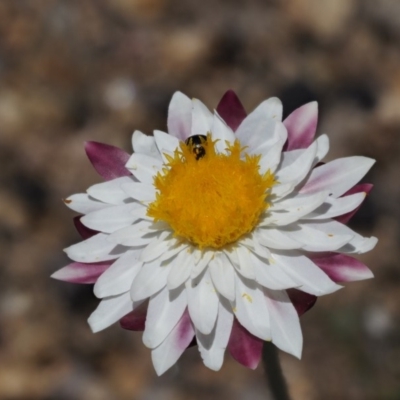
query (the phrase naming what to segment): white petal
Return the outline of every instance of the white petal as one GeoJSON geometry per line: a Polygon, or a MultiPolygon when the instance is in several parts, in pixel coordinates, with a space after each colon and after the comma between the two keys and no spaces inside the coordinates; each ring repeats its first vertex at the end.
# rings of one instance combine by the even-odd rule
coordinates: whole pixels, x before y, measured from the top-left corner
{"type": "Polygon", "coordinates": [[[100,233],[85,240],[69,247],[64,250],[67,253],[68,257],[74,261],[87,263],[111,260],[115,259],[121,256],[127,249],[109,242],[107,241],[108,235],[101,233],[100,233]]]}
{"type": "Polygon", "coordinates": [[[134,131],[132,138],[132,144],[134,152],[140,154],[144,154],[154,158],[160,159],[161,161],[161,156],[156,145],[154,137],[146,135],[139,131],[134,131]]]}
{"type": "Polygon", "coordinates": [[[295,149],[297,150],[286,151],[282,152],[281,162],[280,167],[280,169],[283,169],[289,166],[299,158],[306,150],[307,149],[295,149]]]}
{"type": "Polygon", "coordinates": [[[319,136],[315,141],[317,145],[317,152],[314,160],[313,165],[314,166],[324,158],[327,154],[329,150],[329,138],[326,134],[322,134],[324,135],[319,136]]]}
{"type": "Polygon", "coordinates": [[[339,252],[344,253],[351,253],[362,254],[371,251],[376,245],[378,241],[379,240],[375,237],[366,238],[359,235],[356,235],[349,243],[340,249],[339,248],[339,252]]]}
{"type": "Polygon", "coordinates": [[[265,112],[264,117],[278,121],[282,122],[282,116],[283,108],[280,99],[276,98],[277,97],[272,97],[263,102],[263,111],[265,112]]]}
{"type": "Polygon", "coordinates": [[[335,198],[342,195],[360,181],[369,170],[375,162],[375,160],[366,157],[358,156],[337,159],[326,164],[320,166],[313,169],[308,179],[300,191],[303,193],[309,193],[324,190],[329,190],[335,198]]]}
{"type": "Polygon", "coordinates": [[[171,268],[168,264],[160,263],[158,259],[149,263],[145,263],[135,278],[132,285],[131,290],[131,296],[134,301],[146,299],[165,287],[167,282],[167,277],[171,268]]]}
{"type": "Polygon", "coordinates": [[[133,179],[130,177],[122,177],[118,178],[105,182],[91,186],[87,191],[90,196],[96,199],[107,203],[116,205],[123,204],[128,198],[127,196],[121,188],[121,185],[125,183],[130,183],[133,179]]]}
{"type": "MultiPolygon", "coordinates": [[[[297,193],[285,198],[285,199],[274,201],[268,209],[267,212],[272,211],[285,211],[289,210],[290,211],[295,210],[299,207],[304,207],[304,205],[316,198],[313,196],[318,196],[320,193],[312,194],[299,194],[297,193]]],[[[322,193],[330,193],[325,191],[322,193]]]]}
{"type": "Polygon", "coordinates": [[[276,178],[281,184],[288,183],[292,183],[297,184],[303,180],[310,170],[316,154],[317,150],[317,145],[315,141],[311,146],[310,146],[290,165],[282,169],[279,169],[276,174],[276,178]]]}
{"type": "MultiPolygon", "coordinates": [[[[140,203],[136,203],[141,206],[132,210],[131,213],[133,215],[137,217],[137,219],[143,219],[149,221],[153,222],[154,225],[157,224],[161,226],[162,222],[161,221],[156,223],[155,223],[152,221],[154,221],[153,218],[147,215],[147,208],[144,204],[140,203]]],[[[165,226],[168,226],[166,223],[165,226]]]]}
{"type": "Polygon", "coordinates": [[[166,261],[172,259],[172,257],[174,257],[179,253],[183,251],[185,251],[189,248],[191,250],[188,243],[180,243],[180,242],[173,239],[171,242],[170,248],[159,257],[160,262],[161,261],[166,261]],[[171,243],[176,242],[175,245],[171,243]]]}
{"type": "Polygon", "coordinates": [[[256,230],[253,234],[260,244],[269,248],[276,249],[298,249],[302,247],[301,243],[295,240],[290,237],[284,232],[278,229],[272,228],[261,228],[256,230]]]}
{"type": "Polygon", "coordinates": [[[168,276],[167,283],[168,289],[172,290],[177,288],[181,285],[187,281],[190,275],[192,266],[194,262],[191,254],[185,249],[178,254],[178,256],[174,258],[171,262],[171,268],[170,272],[168,276]]]}
{"type": "Polygon", "coordinates": [[[315,264],[307,257],[297,252],[293,251],[287,254],[274,252],[272,255],[278,267],[282,268],[292,279],[298,283],[300,290],[318,296],[329,294],[341,289],[341,287],[335,283],[315,264]]]}
{"type": "Polygon", "coordinates": [[[236,263],[232,262],[238,272],[244,277],[248,279],[255,279],[255,274],[252,262],[250,258],[251,251],[247,248],[242,246],[237,246],[235,250],[229,257],[231,260],[236,258],[236,263]],[[233,254],[233,253],[237,256],[235,257],[233,254]]]}
{"type": "Polygon", "coordinates": [[[295,183],[293,183],[289,182],[291,183],[279,184],[279,183],[274,185],[271,190],[271,196],[274,196],[279,199],[284,197],[291,193],[294,189],[295,187],[295,183]]]}
{"type": "Polygon", "coordinates": [[[205,268],[209,265],[209,263],[214,256],[214,252],[209,250],[203,250],[205,251],[201,251],[201,256],[199,260],[196,265],[193,266],[191,273],[191,278],[194,279],[202,273],[205,268]]]}
{"type": "Polygon", "coordinates": [[[313,252],[318,251],[334,251],[339,249],[343,246],[351,241],[354,237],[353,232],[343,229],[339,226],[334,224],[320,223],[314,222],[316,223],[299,223],[280,228],[284,233],[292,239],[298,242],[302,243],[302,249],[313,252]]]}
{"type": "Polygon", "coordinates": [[[145,328],[143,336],[143,343],[150,348],[154,348],[161,344],[179,321],[187,305],[187,298],[185,289],[171,291],[165,288],[150,298],[147,313],[145,328]]]}
{"type": "Polygon", "coordinates": [[[368,238],[363,237],[355,232],[345,225],[334,220],[317,220],[315,221],[308,221],[306,225],[310,228],[319,231],[319,233],[323,235],[344,236],[352,237],[345,246],[341,247],[338,251],[340,252],[359,253],[364,253],[372,250],[375,246],[378,240],[374,237],[368,238]]]}
{"type": "Polygon", "coordinates": [[[141,206],[139,204],[133,203],[126,204],[117,206],[109,207],[105,209],[93,212],[81,218],[81,222],[87,227],[94,230],[107,233],[111,233],[119,229],[121,229],[130,225],[136,220],[138,219],[135,215],[131,214],[131,211],[141,206]]]}
{"type": "Polygon", "coordinates": [[[216,321],[218,310],[219,299],[210,276],[209,271],[206,271],[204,275],[200,278],[195,280],[187,281],[186,285],[188,300],[188,307],[190,316],[197,330],[204,334],[208,334],[212,331],[216,321]]]}
{"type": "Polygon", "coordinates": [[[151,356],[156,373],[160,375],[170,368],[178,360],[181,355],[187,348],[191,342],[194,336],[194,330],[187,312],[185,312],[182,316],[180,320],[160,346],[152,350],[151,356]]]}
{"type": "Polygon", "coordinates": [[[261,258],[256,255],[251,253],[250,257],[255,273],[256,277],[256,281],[261,285],[267,288],[274,290],[279,290],[291,288],[298,286],[297,282],[291,278],[285,273],[283,269],[278,266],[275,262],[272,257],[265,259],[261,258]]]}
{"type": "Polygon", "coordinates": [[[266,300],[267,302],[270,315],[271,330],[272,336],[272,342],[280,349],[293,355],[298,358],[301,358],[303,339],[299,318],[297,312],[285,291],[273,291],[265,289],[266,300]]]}
{"type": "Polygon", "coordinates": [[[327,198],[325,202],[318,208],[309,214],[303,217],[303,219],[327,219],[342,215],[352,211],[358,207],[362,203],[366,196],[366,193],[362,192],[360,193],[356,193],[352,195],[347,196],[336,199],[337,198],[331,197],[327,198]]]}
{"type": "Polygon", "coordinates": [[[271,334],[268,308],[262,291],[255,282],[241,277],[236,273],[235,285],[236,283],[236,298],[234,311],[238,320],[249,332],[263,340],[271,340],[271,334]]]}
{"type": "Polygon", "coordinates": [[[215,329],[211,334],[207,335],[200,332],[196,332],[196,336],[199,349],[202,358],[205,365],[212,370],[217,371],[222,367],[225,350],[228,344],[232,328],[233,320],[233,314],[230,305],[226,300],[222,299],[222,303],[219,303],[218,316],[215,329]]]}
{"type": "Polygon", "coordinates": [[[168,132],[180,140],[184,141],[191,135],[192,113],[192,102],[187,96],[180,92],[175,92],[173,96],[169,105],[168,114],[168,132]]]}
{"type": "Polygon", "coordinates": [[[240,243],[241,245],[254,252],[260,251],[264,256],[268,258],[270,256],[270,252],[269,251],[266,247],[261,245],[258,240],[257,236],[254,231],[240,239],[240,243]]]}
{"type": "Polygon", "coordinates": [[[280,162],[282,154],[282,150],[285,140],[279,140],[275,144],[271,146],[266,154],[262,156],[259,162],[260,169],[259,171],[261,175],[265,173],[269,170],[274,173],[276,169],[280,162]]]}
{"type": "Polygon", "coordinates": [[[108,242],[111,243],[118,244],[126,246],[140,246],[147,245],[151,242],[155,241],[157,232],[150,229],[153,223],[150,221],[142,220],[128,227],[116,231],[108,236],[108,242]]]}
{"type": "Polygon", "coordinates": [[[159,257],[170,249],[176,245],[177,241],[172,235],[171,231],[162,231],[157,239],[150,242],[143,251],[140,258],[144,262],[148,262],[153,260],[159,257]]]}
{"type": "Polygon", "coordinates": [[[286,128],[279,127],[279,117],[277,108],[281,107],[280,101],[274,98],[270,98],[262,103],[251,113],[245,118],[236,131],[235,134],[242,144],[249,148],[245,150],[251,154],[256,153],[260,154],[260,149],[267,151],[272,145],[276,143],[279,138],[279,131],[286,130],[286,128]],[[271,117],[273,113],[277,117],[273,119],[271,117]]]}
{"type": "Polygon", "coordinates": [[[209,266],[211,277],[214,285],[217,291],[223,296],[229,300],[233,301],[235,297],[235,283],[234,276],[235,274],[234,269],[227,257],[224,253],[215,253],[214,259],[210,260],[209,266]]]}
{"type": "MultiPolygon", "coordinates": [[[[289,205],[285,208],[277,209],[272,207],[267,210],[267,215],[260,224],[260,226],[281,226],[288,225],[298,220],[321,206],[327,198],[329,193],[327,191],[323,192],[319,192],[310,196],[301,196],[302,199],[299,198],[300,196],[295,197],[292,202],[288,201],[285,203],[284,201],[280,202],[289,205]],[[296,203],[295,207],[292,203],[296,203]]],[[[277,203],[274,207],[283,207],[284,205],[277,203]]]]}
{"type": "MultiPolygon", "coordinates": [[[[329,140],[328,135],[324,134],[320,136],[315,140],[317,148],[316,154],[312,164],[313,167],[325,157],[329,150],[329,140]]],[[[292,164],[301,156],[305,153],[307,149],[297,149],[295,150],[287,151],[282,153],[281,163],[280,165],[280,169],[284,169],[292,164]]]]}
{"type": "Polygon", "coordinates": [[[138,261],[138,259],[140,252],[136,250],[134,251],[128,251],[109,267],[98,279],[94,287],[94,294],[99,298],[117,295],[129,291],[133,281],[142,266],[142,263],[138,261]]]}
{"type": "Polygon", "coordinates": [[[133,174],[139,181],[149,184],[153,184],[154,177],[162,168],[163,164],[162,160],[143,154],[138,153],[134,153],[127,162],[126,166],[133,174]]]}
{"type": "Polygon", "coordinates": [[[133,182],[121,185],[121,189],[125,192],[127,196],[139,201],[148,203],[154,201],[156,197],[156,191],[154,186],[150,184],[146,184],[141,182],[133,182]]]}
{"type": "Polygon", "coordinates": [[[88,322],[91,328],[94,333],[98,332],[108,327],[130,312],[134,309],[134,304],[132,301],[128,292],[120,295],[106,298],[101,301],[95,311],[89,316],[88,322]]]}
{"type": "Polygon", "coordinates": [[[217,152],[225,154],[227,145],[226,142],[233,143],[235,140],[235,136],[232,130],[226,124],[220,116],[215,112],[213,118],[212,129],[211,127],[212,135],[212,139],[217,140],[216,145],[217,152]]]}
{"type": "MultiPolygon", "coordinates": [[[[253,240],[254,246],[248,246],[249,249],[255,254],[262,258],[268,259],[271,255],[270,250],[266,247],[262,245],[255,239],[253,240]]],[[[253,233],[253,238],[255,238],[254,231],[253,233]]]]}
{"type": "Polygon", "coordinates": [[[79,213],[83,214],[87,214],[96,211],[101,210],[110,206],[110,204],[104,203],[92,198],[88,194],[80,193],[68,197],[68,198],[63,200],[66,205],[71,209],[79,213]]]}
{"type": "Polygon", "coordinates": [[[211,128],[213,120],[213,115],[203,103],[197,99],[192,99],[192,120],[191,135],[207,135],[208,132],[211,132],[211,128]]]}
{"type": "Polygon", "coordinates": [[[163,158],[164,162],[168,162],[164,154],[168,154],[168,155],[172,156],[175,150],[179,148],[179,140],[174,136],[158,130],[154,130],[154,137],[156,141],[157,146],[163,158]]]}

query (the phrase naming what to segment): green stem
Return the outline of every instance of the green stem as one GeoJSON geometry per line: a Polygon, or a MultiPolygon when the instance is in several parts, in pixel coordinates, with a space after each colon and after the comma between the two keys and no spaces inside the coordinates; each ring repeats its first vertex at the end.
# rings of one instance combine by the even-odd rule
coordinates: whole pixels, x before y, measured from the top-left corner
{"type": "Polygon", "coordinates": [[[271,392],[274,400],[290,400],[289,394],[279,361],[278,352],[276,347],[270,342],[265,342],[263,348],[262,356],[265,372],[269,386],[271,392]]]}

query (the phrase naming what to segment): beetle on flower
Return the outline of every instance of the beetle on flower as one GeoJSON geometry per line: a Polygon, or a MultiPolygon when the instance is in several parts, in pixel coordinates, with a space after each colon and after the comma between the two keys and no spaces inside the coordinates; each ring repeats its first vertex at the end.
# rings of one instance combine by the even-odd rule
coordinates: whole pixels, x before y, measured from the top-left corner
{"type": "Polygon", "coordinates": [[[125,329],[144,330],[143,343],[152,350],[152,360],[157,373],[162,374],[176,362],[187,347],[195,340],[205,365],[214,370],[221,369],[226,348],[236,360],[247,367],[255,368],[259,363],[263,341],[271,341],[279,348],[300,358],[303,338],[298,317],[314,304],[316,297],[334,292],[342,287],[337,283],[372,278],[371,270],[351,256],[372,250],[377,241],[376,237],[364,238],[345,225],[358,209],[372,185],[358,183],[373,165],[374,160],[357,156],[338,159],[325,164],[321,162],[329,150],[328,136],[322,135],[315,139],[318,109],[315,102],[300,107],[282,122],[282,104],[276,97],[265,100],[248,116],[234,92],[228,91],[212,114],[202,102],[178,92],[172,97],[168,115],[168,133],[155,131],[152,137],[135,130],[132,139],[134,153],[130,156],[121,149],[94,142],[86,143],[88,157],[105,182],[91,186],[86,193],[74,195],[65,200],[66,205],[83,216],[75,217],[75,224],[84,240],[66,249],[67,254],[74,262],[54,273],[53,278],[76,283],[94,283],[94,293],[102,301],[88,320],[92,330],[97,332],[118,321],[125,329]]]}

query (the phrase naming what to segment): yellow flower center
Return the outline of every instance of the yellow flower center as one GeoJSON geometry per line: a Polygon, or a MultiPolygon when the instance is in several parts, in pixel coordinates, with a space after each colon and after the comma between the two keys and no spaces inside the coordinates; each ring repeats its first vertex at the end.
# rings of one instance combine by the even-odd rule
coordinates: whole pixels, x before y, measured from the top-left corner
{"type": "Polygon", "coordinates": [[[260,156],[251,156],[246,154],[242,157],[243,149],[238,141],[233,144],[227,144],[227,154],[220,154],[215,151],[215,143],[211,139],[211,135],[207,135],[207,139],[202,143],[205,153],[203,157],[196,159],[194,144],[180,143],[180,149],[175,150],[173,157],[166,155],[168,162],[162,172],[154,178],[154,185],[157,191],[156,200],[148,206],[147,214],[157,221],[165,221],[170,225],[176,236],[185,239],[201,248],[209,247],[214,248],[220,248],[227,244],[233,243],[241,237],[252,230],[258,223],[261,213],[267,209],[269,205],[267,198],[270,189],[275,184],[274,175],[269,171],[261,176],[259,172],[259,164],[260,156]]]}

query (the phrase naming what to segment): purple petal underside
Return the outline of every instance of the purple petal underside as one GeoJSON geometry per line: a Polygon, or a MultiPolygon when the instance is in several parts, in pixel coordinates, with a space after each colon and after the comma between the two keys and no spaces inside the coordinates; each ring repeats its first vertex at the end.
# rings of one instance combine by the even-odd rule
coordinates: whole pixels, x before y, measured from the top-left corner
{"type": "Polygon", "coordinates": [[[318,106],[317,102],[312,102],[306,104],[292,112],[283,122],[288,132],[288,137],[286,151],[300,149],[304,149],[310,146],[314,139],[318,121],[318,106]]]}
{"type": "Polygon", "coordinates": [[[147,314],[148,302],[146,301],[134,310],[125,316],[120,320],[120,326],[126,330],[139,331],[144,331],[145,327],[145,323],[147,314]]]}
{"type": "Polygon", "coordinates": [[[124,176],[130,176],[131,174],[128,169],[125,168],[125,165],[131,156],[123,150],[117,147],[97,142],[91,141],[85,143],[85,150],[88,157],[93,166],[100,176],[106,180],[110,180],[124,176]]]}
{"type": "Polygon", "coordinates": [[[253,369],[257,368],[261,358],[263,342],[262,340],[254,336],[250,333],[235,319],[233,323],[231,334],[229,341],[228,346],[230,353],[235,360],[241,364],[249,368],[253,369]]]}
{"type": "MultiPolygon", "coordinates": [[[[351,189],[345,193],[342,197],[357,193],[365,192],[367,195],[372,190],[373,186],[372,184],[364,183],[365,184],[360,184],[356,185],[351,189]]],[[[347,224],[350,220],[357,212],[360,208],[362,204],[362,202],[356,209],[346,214],[336,217],[335,220],[344,224],[347,224]]]]}
{"type": "Polygon", "coordinates": [[[313,295],[306,293],[296,289],[290,289],[286,290],[289,297],[299,316],[303,315],[306,312],[313,307],[317,300],[317,297],[313,295]]]}
{"type": "Polygon", "coordinates": [[[229,89],[223,96],[220,101],[216,109],[218,113],[230,128],[235,131],[244,119],[246,118],[247,114],[243,106],[235,92],[229,89]]]}
{"type": "Polygon", "coordinates": [[[86,227],[86,226],[82,224],[81,220],[82,216],[77,216],[73,218],[73,221],[76,229],[83,239],[87,239],[99,233],[99,232],[86,227]]]}
{"type": "Polygon", "coordinates": [[[373,277],[373,273],[363,263],[356,259],[345,254],[333,253],[325,253],[324,255],[312,257],[312,261],[319,267],[335,282],[348,282],[368,279],[373,277]]]}
{"type": "Polygon", "coordinates": [[[176,338],[177,344],[180,348],[184,350],[188,348],[192,341],[195,336],[195,332],[187,308],[176,326],[173,330],[173,332],[176,331],[176,338]]]}
{"type": "Polygon", "coordinates": [[[68,265],[62,268],[51,275],[52,278],[72,283],[83,284],[94,284],[102,273],[114,262],[112,261],[104,261],[106,262],[90,263],[85,263],[75,262],[68,265]]]}

